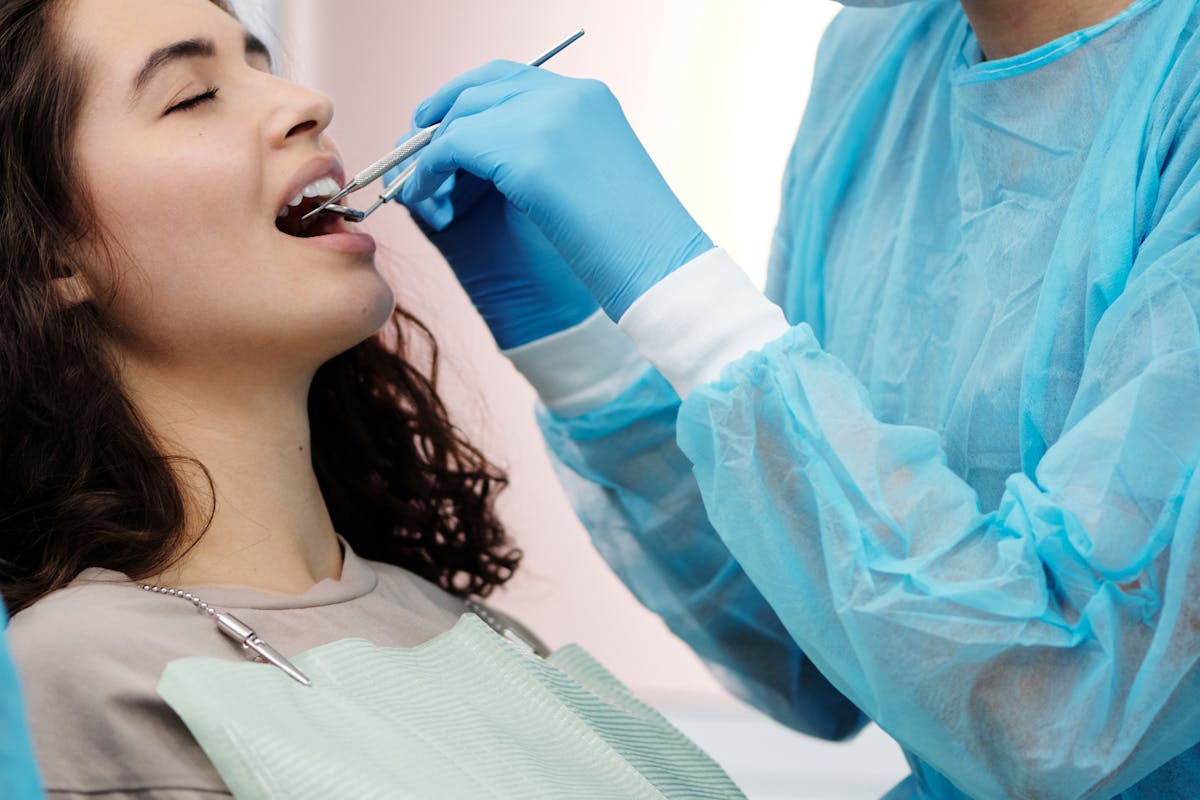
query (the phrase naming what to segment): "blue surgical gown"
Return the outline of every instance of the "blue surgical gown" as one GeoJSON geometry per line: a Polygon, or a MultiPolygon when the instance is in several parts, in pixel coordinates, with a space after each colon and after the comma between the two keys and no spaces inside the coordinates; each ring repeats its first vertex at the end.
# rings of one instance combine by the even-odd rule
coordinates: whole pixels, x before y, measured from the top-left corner
{"type": "Polygon", "coordinates": [[[9,653],[6,641],[6,632],[9,618],[4,601],[0,597],[0,797],[4,800],[38,800],[44,796],[41,778],[36,767],[33,746],[26,717],[27,711],[20,685],[17,671],[9,653]]]}
{"type": "Polygon", "coordinates": [[[813,92],[787,168],[766,293],[787,314],[789,333],[725,367],[720,377],[680,398],[653,369],[612,401],[577,417],[538,415],[578,514],[618,575],[741,696],[795,729],[837,740],[874,720],[901,744],[914,771],[889,798],[1188,798],[1200,796],[1200,250],[1200,15],[1194,0],[1138,0],[1112,20],[1011,58],[987,62],[956,0],[926,0],[886,10],[847,9],[833,22],[820,48],[813,92]]]}

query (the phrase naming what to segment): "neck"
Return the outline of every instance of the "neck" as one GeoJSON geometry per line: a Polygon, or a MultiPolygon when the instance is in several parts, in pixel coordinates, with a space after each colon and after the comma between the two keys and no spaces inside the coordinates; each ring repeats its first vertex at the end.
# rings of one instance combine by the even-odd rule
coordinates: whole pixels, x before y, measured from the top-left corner
{"type": "Polygon", "coordinates": [[[1131,4],[1131,0],[960,0],[986,58],[996,60],[1026,52],[1067,34],[1095,25],[1114,16],[1131,4]]]}
{"type": "Polygon", "coordinates": [[[222,373],[222,381],[212,381],[211,370],[183,371],[127,362],[121,366],[124,386],[165,454],[195,458],[211,476],[215,499],[203,471],[193,463],[173,462],[187,510],[183,551],[188,551],[176,564],[158,575],[130,577],[172,589],[215,585],[248,587],[276,594],[299,594],[324,578],[340,579],[342,560],[334,529],[312,465],[307,396],[312,375],[265,376],[260,369],[244,375],[222,373]]]}

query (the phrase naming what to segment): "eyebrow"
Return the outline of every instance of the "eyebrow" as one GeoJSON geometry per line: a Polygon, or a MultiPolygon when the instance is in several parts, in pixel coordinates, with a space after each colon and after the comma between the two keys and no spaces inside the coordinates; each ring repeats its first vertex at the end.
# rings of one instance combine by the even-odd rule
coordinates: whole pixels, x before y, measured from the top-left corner
{"type": "MultiPolygon", "coordinates": [[[[130,95],[130,105],[136,104],[148,84],[159,71],[169,64],[182,59],[203,58],[215,57],[216,45],[211,38],[197,37],[179,41],[157,49],[150,54],[134,79],[130,95]]],[[[245,51],[247,55],[262,55],[271,60],[269,49],[258,37],[247,31],[244,38],[245,51]]]]}

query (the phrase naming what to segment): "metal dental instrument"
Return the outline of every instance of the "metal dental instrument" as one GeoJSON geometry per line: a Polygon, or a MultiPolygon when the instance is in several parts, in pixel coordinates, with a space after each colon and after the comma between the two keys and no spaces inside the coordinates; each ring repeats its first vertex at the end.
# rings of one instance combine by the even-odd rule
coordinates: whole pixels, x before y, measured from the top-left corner
{"type": "Polygon", "coordinates": [[[189,592],[177,589],[142,583],[140,587],[146,591],[177,597],[190,601],[200,611],[213,618],[216,622],[220,631],[241,645],[245,655],[253,660],[269,662],[305,686],[311,685],[311,680],[274,648],[265,641],[248,625],[230,613],[220,611],[189,592]]]}
{"type": "MultiPolygon", "coordinates": [[[[306,221],[322,212],[337,213],[349,222],[360,222],[385,203],[394,199],[415,170],[415,165],[411,165],[392,181],[365,212],[335,204],[347,195],[370,184],[400,163],[410,157],[428,144],[441,123],[440,122],[423,129],[359,173],[336,194],[303,216],[300,221],[306,221]]],[[[538,67],[584,35],[584,29],[579,29],[548,50],[527,63],[531,67],[538,67]]]]}
{"type": "Polygon", "coordinates": [[[247,656],[256,660],[260,659],[277,667],[304,685],[311,685],[311,680],[295,667],[281,654],[265,641],[249,626],[236,617],[226,612],[216,612],[215,618],[222,633],[240,643],[247,656]]]}
{"type": "Polygon", "coordinates": [[[341,205],[331,203],[323,208],[325,211],[342,215],[347,221],[358,222],[365,218],[366,213],[358,210],[341,205]]]}

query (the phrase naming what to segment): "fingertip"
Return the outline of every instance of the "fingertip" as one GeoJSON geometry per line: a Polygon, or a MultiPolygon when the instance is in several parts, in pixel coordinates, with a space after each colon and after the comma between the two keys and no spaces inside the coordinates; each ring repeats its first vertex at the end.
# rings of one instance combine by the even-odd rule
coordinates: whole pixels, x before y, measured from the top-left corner
{"type": "Polygon", "coordinates": [[[416,127],[421,128],[426,127],[440,120],[440,115],[435,119],[431,104],[431,98],[428,98],[419,104],[413,115],[413,122],[416,127]]]}
{"type": "Polygon", "coordinates": [[[413,122],[416,127],[425,127],[440,122],[450,110],[463,90],[509,77],[527,68],[525,65],[507,60],[494,60],[482,66],[459,75],[443,85],[432,95],[424,99],[413,112],[413,122]]]}

